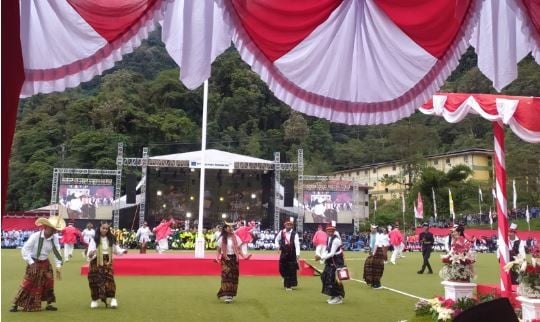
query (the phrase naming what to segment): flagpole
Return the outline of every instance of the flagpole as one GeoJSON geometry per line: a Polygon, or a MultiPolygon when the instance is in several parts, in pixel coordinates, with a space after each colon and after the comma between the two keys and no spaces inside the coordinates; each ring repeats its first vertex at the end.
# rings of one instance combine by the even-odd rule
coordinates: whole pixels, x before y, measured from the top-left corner
{"type": "Polygon", "coordinates": [[[478,199],[479,207],[479,212],[480,216],[482,214],[481,205],[482,197],[481,193],[481,189],[479,187],[479,195],[478,199]]]}
{"type": "Polygon", "coordinates": [[[198,231],[196,239],[195,250],[195,258],[204,258],[205,250],[205,240],[203,234],[203,222],[204,202],[205,180],[205,161],[206,145],[207,123],[207,115],[208,93],[208,80],[204,80],[203,97],[203,104],[202,127],[201,154],[201,158],[200,179],[199,184],[200,188],[199,195],[199,206],[198,227],[198,231]]]}
{"type": "Polygon", "coordinates": [[[407,230],[406,229],[405,224],[405,205],[404,192],[402,192],[402,215],[403,227],[403,231],[407,230]]]}

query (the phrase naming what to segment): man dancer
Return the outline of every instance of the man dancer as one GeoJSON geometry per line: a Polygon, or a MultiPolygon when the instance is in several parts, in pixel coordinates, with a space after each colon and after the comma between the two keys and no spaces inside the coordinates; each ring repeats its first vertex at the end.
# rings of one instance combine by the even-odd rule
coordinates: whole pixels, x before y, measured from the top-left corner
{"type": "Polygon", "coordinates": [[[54,283],[52,266],[48,258],[50,253],[53,253],[56,265],[56,273],[57,279],[61,280],[61,275],[60,271],[62,264],[62,258],[59,251],[60,247],[57,231],[62,230],[65,226],[65,221],[59,216],[52,216],[49,218],[38,218],[35,223],[36,226],[42,226],[42,230],[33,233],[25,243],[22,249],[22,256],[27,264],[25,275],[20,288],[13,302],[10,312],[17,312],[19,307],[22,307],[23,311],[41,311],[41,302],[46,300],[47,304],[44,310],[51,311],[55,311],[58,309],[52,305],[56,300],[54,292],[54,283]]]}
{"type": "Polygon", "coordinates": [[[143,226],[138,229],[136,235],[136,239],[140,244],[140,253],[145,255],[146,251],[146,246],[149,241],[150,241],[150,235],[151,237],[152,233],[150,230],[146,221],[144,221],[143,226]]]}
{"type": "Polygon", "coordinates": [[[153,229],[153,233],[155,234],[157,243],[156,248],[159,254],[161,254],[165,251],[169,249],[168,244],[168,238],[171,232],[171,227],[176,221],[171,217],[173,216],[169,216],[169,221],[164,218],[161,220],[160,224],[153,229]]]}
{"type": "Polygon", "coordinates": [[[395,265],[398,255],[402,253],[403,237],[403,236],[399,229],[399,226],[396,224],[395,226],[389,233],[390,244],[393,246],[393,250],[390,262],[395,265]]]}
{"type": "Polygon", "coordinates": [[[293,219],[291,216],[290,220],[284,223],[285,228],[278,233],[275,242],[275,246],[280,250],[279,269],[280,273],[284,281],[284,287],[286,291],[291,291],[293,287],[296,287],[298,283],[297,280],[298,261],[300,254],[300,247],[298,234],[293,228],[293,219]]]}
{"type": "MultiPolygon", "coordinates": [[[[517,231],[517,224],[512,223],[509,228],[508,234],[509,260],[513,262],[518,255],[523,258],[526,258],[525,243],[524,241],[520,240],[520,238],[516,235],[517,231]]],[[[517,285],[518,283],[517,279],[519,275],[518,272],[511,270],[510,273],[512,285],[517,285]]],[[[499,257],[499,253],[497,250],[497,257],[499,257]]],[[[499,246],[500,248],[500,241],[499,246]]]]}
{"type": "Polygon", "coordinates": [[[64,246],[64,256],[65,262],[68,262],[72,257],[74,246],[77,242],[77,238],[81,239],[81,234],[79,230],[75,228],[73,222],[69,222],[68,226],[62,230],[62,235],[61,242],[64,246]]]}
{"type": "MultiPolygon", "coordinates": [[[[318,229],[313,236],[312,241],[312,242],[315,247],[315,255],[319,257],[323,258],[325,254],[327,246],[327,241],[328,237],[327,233],[322,230],[322,226],[318,224],[318,229]]],[[[321,258],[320,262],[322,264],[324,264],[324,262],[321,258]]]]}
{"type": "Polygon", "coordinates": [[[423,260],[422,268],[416,273],[423,274],[426,268],[428,269],[428,274],[433,274],[433,271],[429,262],[430,255],[432,251],[432,248],[434,243],[434,239],[433,235],[429,230],[429,226],[428,222],[423,224],[424,232],[420,233],[419,238],[422,250],[423,260]]]}

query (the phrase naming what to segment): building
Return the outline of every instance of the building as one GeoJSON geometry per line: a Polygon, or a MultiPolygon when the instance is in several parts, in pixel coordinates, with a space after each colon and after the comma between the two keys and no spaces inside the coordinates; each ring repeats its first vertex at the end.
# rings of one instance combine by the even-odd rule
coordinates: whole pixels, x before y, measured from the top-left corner
{"type": "MultiPolygon", "coordinates": [[[[409,183],[409,179],[404,170],[406,165],[403,161],[390,161],[381,163],[371,164],[352,169],[335,172],[334,177],[338,179],[347,180],[353,180],[361,184],[374,187],[370,192],[372,196],[378,199],[394,199],[399,197],[401,193],[409,183]],[[385,184],[383,179],[393,177],[401,184],[385,184]]],[[[493,179],[493,173],[492,160],[493,150],[473,148],[466,150],[446,153],[428,156],[425,159],[425,166],[433,167],[440,171],[447,172],[453,167],[459,165],[465,165],[469,167],[473,170],[472,180],[488,183],[493,179]]]]}

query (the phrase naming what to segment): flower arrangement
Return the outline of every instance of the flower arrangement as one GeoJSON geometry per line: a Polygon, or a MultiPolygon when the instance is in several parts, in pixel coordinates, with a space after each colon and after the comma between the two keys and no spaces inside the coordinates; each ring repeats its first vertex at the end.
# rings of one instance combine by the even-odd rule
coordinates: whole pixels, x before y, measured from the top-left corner
{"type": "Polygon", "coordinates": [[[475,256],[471,249],[471,245],[462,237],[460,237],[452,244],[452,248],[449,254],[440,256],[444,265],[438,275],[445,281],[468,282],[475,278],[474,270],[475,256]]]}
{"type": "Polygon", "coordinates": [[[481,303],[495,299],[493,295],[489,295],[479,299],[465,298],[467,297],[461,298],[456,301],[449,299],[445,299],[441,296],[426,300],[421,300],[416,303],[415,312],[417,316],[422,316],[431,315],[433,321],[451,321],[462,312],[481,303]]]}
{"type": "Polygon", "coordinates": [[[510,262],[504,267],[506,271],[513,271],[517,273],[518,277],[517,279],[519,283],[517,290],[518,295],[531,298],[540,298],[540,263],[536,263],[540,257],[540,247],[536,245],[530,250],[531,258],[531,262],[527,261],[527,257],[522,256],[518,254],[513,261],[510,262]]]}

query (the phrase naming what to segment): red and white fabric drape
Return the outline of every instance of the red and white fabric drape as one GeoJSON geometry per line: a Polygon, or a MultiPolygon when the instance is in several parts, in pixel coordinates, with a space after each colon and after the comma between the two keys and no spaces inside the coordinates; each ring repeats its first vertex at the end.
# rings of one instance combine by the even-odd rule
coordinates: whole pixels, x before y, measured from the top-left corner
{"type": "Polygon", "coordinates": [[[540,143],[540,97],[527,97],[496,95],[482,94],[469,94],[441,93],[434,96],[419,109],[424,114],[441,116],[450,123],[456,123],[460,121],[469,114],[476,114],[491,122],[500,122],[509,126],[516,135],[526,142],[535,143],[540,143]]]}

